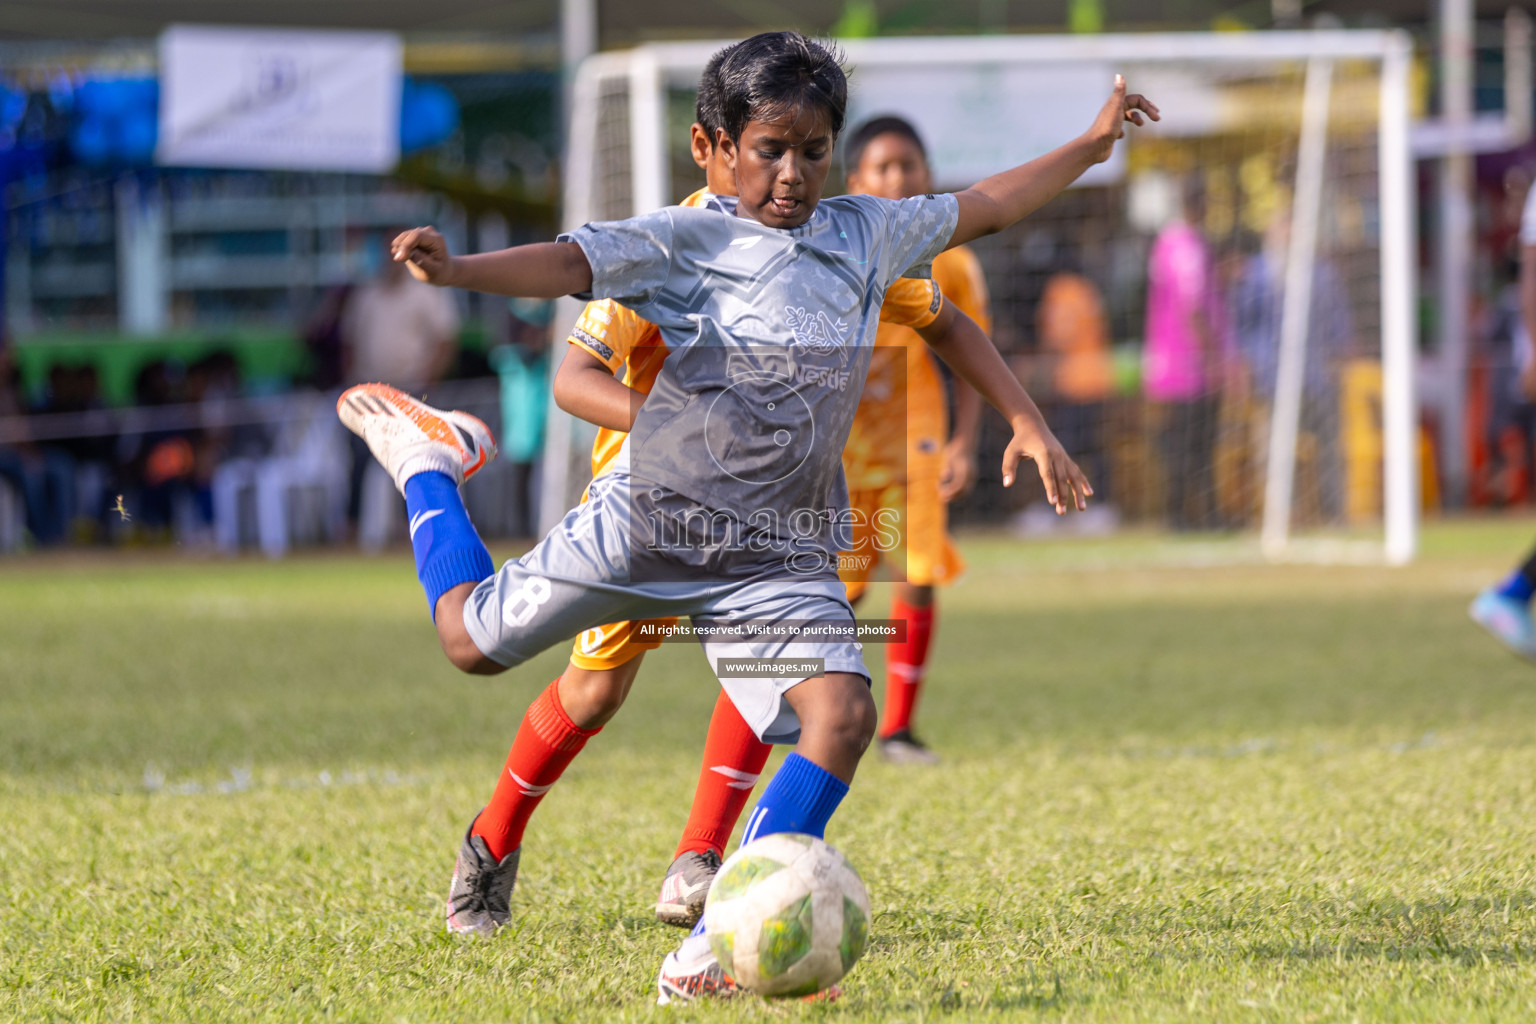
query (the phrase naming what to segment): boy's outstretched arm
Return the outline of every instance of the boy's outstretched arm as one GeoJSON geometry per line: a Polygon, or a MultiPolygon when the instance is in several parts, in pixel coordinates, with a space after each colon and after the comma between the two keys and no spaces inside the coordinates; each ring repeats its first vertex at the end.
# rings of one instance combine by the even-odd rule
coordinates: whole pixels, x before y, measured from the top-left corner
{"type": "Polygon", "coordinates": [[[392,242],[391,253],[395,262],[404,262],[414,277],[430,284],[525,298],[555,298],[587,291],[592,287],[592,269],[579,245],[567,242],[534,243],[486,253],[464,256],[452,256],[442,235],[433,227],[418,227],[403,232],[392,242]]]}
{"type": "Polygon", "coordinates": [[[1116,140],[1122,137],[1126,120],[1141,126],[1145,117],[1160,121],[1160,110],[1141,94],[1127,95],[1124,77],[1117,74],[1114,91],[1085,134],[1032,161],[990,177],[955,195],[959,203],[959,218],[948,248],[1003,230],[1045,204],[1095,164],[1108,160],[1116,140]]]}
{"type": "Polygon", "coordinates": [[[987,336],[970,317],[947,304],[933,323],[919,331],[931,348],[959,377],[971,384],[984,399],[1006,417],[1014,432],[1002,460],[1003,485],[1012,486],[1020,458],[1034,459],[1049,502],[1062,514],[1069,500],[1078,511],[1086,509],[1086,500],[1093,492],[1087,480],[1046,425],[1038,409],[987,336]]]}
{"type": "Polygon", "coordinates": [[[569,345],[553,380],[552,391],[555,402],[564,411],[599,427],[625,432],[631,430],[645,395],[615,378],[613,372],[591,353],[575,345],[569,345]]]}

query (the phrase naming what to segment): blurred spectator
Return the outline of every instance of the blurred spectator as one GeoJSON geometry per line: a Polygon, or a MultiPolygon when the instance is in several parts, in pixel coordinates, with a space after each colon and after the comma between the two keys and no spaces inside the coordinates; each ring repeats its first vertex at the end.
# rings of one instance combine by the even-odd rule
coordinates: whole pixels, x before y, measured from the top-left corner
{"type": "Polygon", "coordinates": [[[356,287],[346,299],[339,324],[344,356],[344,383],[383,381],[417,395],[442,379],[456,356],[459,320],[451,292],[415,281],[403,264],[387,258],[388,238],[381,238],[368,250],[378,269],[372,279],[356,287]]]}
{"type": "Polygon", "coordinates": [[[542,453],[549,394],[549,327],[553,312],[552,302],[516,299],[510,302],[510,342],[490,350],[489,359],[500,380],[502,421],[500,455],[511,468],[508,532],[517,537],[537,536],[538,468],[542,453]]]}
{"type": "MultiPolygon", "coordinates": [[[[1303,370],[1303,395],[1298,428],[1298,447],[1312,452],[1313,478],[1322,516],[1331,521],[1341,513],[1342,489],[1337,377],[1340,364],[1348,355],[1353,321],[1337,267],[1320,251],[1314,260],[1303,370]]],[[[1259,246],[1250,243],[1233,281],[1230,298],[1230,320],[1252,402],[1253,453],[1261,478],[1269,449],[1269,434],[1279,363],[1280,337],[1290,219],[1284,210],[1272,219],[1259,246]]]]}
{"type": "Polygon", "coordinates": [[[1149,254],[1144,357],[1145,396],[1154,404],[1160,421],[1158,439],[1166,481],[1166,512],[1168,524],[1175,530],[1216,527],[1213,461],[1219,410],[1218,386],[1221,378],[1220,340],[1216,331],[1220,298],[1207,245],[1197,225],[1203,220],[1203,193],[1193,179],[1182,189],[1179,213],[1159,233],[1149,254]]]}
{"type": "Polygon", "coordinates": [[[199,474],[206,477],[219,463],[234,457],[260,457],[271,449],[272,424],[239,422],[231,413],[232,408],[242,397],[244,390],[239,362],[229,349],[219,347],[189,366],[187,373],[186,399],[198,403],[198,419],[201,426],[198,448],[199,474]]]}
{"type": "MultiPolygon", "coordinates": [[[[6,479],[21,497],[26,528],[36,543],[46,546],[63,542],[76,508],[76,491],[73,459],[55,444],[38,444],[25,419],[33,414],[50,411],[46,401],[29,407],[21,387],[19,371],[9,346],[0,338],[0,417],[9,418],[13,426],[9,441],[0,442],[0,479],[6,479]]],[[[50,376],[55,390],[68,378],[68,370],[56,366],[50,376]]]]}
{"type": "MultiPolygon", "coordinates": [[[[387,257],[392,232],[378,238],[365,250],[375,272],[372,279],[354,289],[341,311],[340,332],[343,348],[344,384],[381,381],[420,396],[441,379],[455,358],[459,320],[450,291],[415,281],[404,265],[387,257]]],[[[347,518],[356,523],[361,509],[364,471],[375,463],[361,439],[351,435],[352,464],[347,518]]]]}
{"type": "Polygon", "coordinates": [[[1517,266],[1504,259],[1504,283],[1495,298],[1487,320],[1485,339],[1490,348],[1489,411],[1486,440],[1490,456],[1485,484],[1496,500],[1506,504],[1511,502],[1521,485],[1519,475],[1530,475],[1532,460],[1536,453],[1536,372],[1533,368],[1532,345],[1522,322],[1517,266]]]}
{"type": "Polygon", "coordinates": [[[1100,292],[1094,283],[1071,266],[1063,268],[1047,279],[1037,311],[1037,332],[1041,349],[1050,361],[1052,390],[1057,399],[1050,423],[1060,442],[1083,470],[1094,489],[1099,504],[1110,500],[1109,460],[1105,456],[1101,430],[1107,403],[1113,392],[1113,369],[1109,352],[1109,326],[1100,292]]]}
{"type": "MultiPolygon", "coordinates": [[[[27,405],[21,388],[20,373],[6,336],[0,333],[0,419],[11,424],[11,430],[0,443],[0,480],[8,484],[20,501],[23,521],[28,533],[40,542],[49,537],[53,524],[50,520],[48,475],[42,453],[31,441],[26,426],[27,405]]],[[[11,531],[7,522],[4,532],[8,538],[11,531]]]]}
{"type": "Polygon", "coordinates": [[[189,483],[197,511],[199,527],[211,526],[214,518],[212,482],[219,466],[234,456],[260,454],[271,448],[267,425],[237,424],[232,422],[231,405],[241,397],[241,380],[239,363],[231,351],[219,347],[193,363],[187,371],[183,400],[197,405],[197,420],[200,426],[188,437],[193,445],[193,469],[189,483]]]}
{"type": "Polygon", "coordinates": [[[343,283],[326,289],[317,308],[303,327],[302,340],[309,357],[308,383],[316,389],[327,392],[340,388],[344,380],[344,367],[345,344],[343,336],[343,319],[355,288],[351,283],[343,283]]]}
{"type": "MultiPolygon", "coordinates": [[[[207,533],[212,521],[211,494],[204,479],[199,479],[197,447],[202,441],[202,432],[192,428],[162,428],[135,421],[134,410],[130,410],[119,438],[118,460],[128,480],[137,482],[138,525],[162,535],[179,526],[183,535],[195,540],[207,533]]],[[[179,403],[187,397],[186,378],[179,365],[162,359],[142,367],[135,381],[135,410],[147,410],[179,403]]]]}
{"type": "MultiPolygon", "coordinates": [[[[1506,209],[1499,220],[1515,224],[1515,230],[1507,234],[1504,248],[1496,259],[1500,289],[1494,299],[1482,334],[1490,350],[1489,405],[1486,442],[1490,456],[1485,472],[1484,486],[1497,502],[1512,503],[1523,486],[1531,500],[1536,500],[1536,488],[1533,484],[1533,463],[1536,459],[1536,356],[1522,311],[1522,251],[1526,242],[1521,236],[1526,205],[1536,197],[1527,169],[1516,165],[1505,175],[1506,209]]],[[[1536,237],[1536,216],[1532,216],[1531,232],[1536,237]]]]}
{"type": "Polygon", "coordinates": [[[58,497],[51,505],[50,514],[57,517],[56,528],[61,539],[72,533],[79,537],[94,539],[104,537],[110,501],[106,494],[114,481],[110,429],[104,420],[93,432],[87,421],[90,414],[102,415],[105,407],[100,394],[98,374],[94,365],[70,366],[56,363],[49,371],[49,386],[43,401],[34,410],[40,413],[71,414],[79,418],[74,426],[78,435],[41,442],[40,448],[52,470],[58,497]]]}

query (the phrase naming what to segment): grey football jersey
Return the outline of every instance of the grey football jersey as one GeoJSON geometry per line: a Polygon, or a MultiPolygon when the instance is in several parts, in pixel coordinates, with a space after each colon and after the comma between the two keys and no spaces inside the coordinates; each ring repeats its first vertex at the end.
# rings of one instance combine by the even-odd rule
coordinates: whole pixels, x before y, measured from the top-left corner
{"type": "Polygon", "coordinates": [[[823,199],[806,225],[786,231],[735,215],[735,200],[715,196],[702,208],[673,207],[624,221],[589,224],[560,238],[580,244],[593,269],[592,297],[612,298],[658,326],[671,352],[629,435],[629,472],[638,486],[660,486],[708,508],[733,512],[751,532],[837,548],[834,522],[847,506],[840,458],[865,380],[885,290],[901,276],[929,277],[931,260],[947,245],[958,219],[958,203],[951,194],[892,201],[863,195],[823,199]]]}

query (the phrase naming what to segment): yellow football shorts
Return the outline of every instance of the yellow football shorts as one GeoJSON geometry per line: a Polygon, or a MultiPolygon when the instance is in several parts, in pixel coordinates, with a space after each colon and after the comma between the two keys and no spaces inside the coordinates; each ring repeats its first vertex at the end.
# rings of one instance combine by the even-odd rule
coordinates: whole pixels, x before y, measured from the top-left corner
{"type": "Polygon", "coordinates": [[[947,507],[940,498],[936,478],[910,483],[895,483],[885,487],[854,491],[849,495],[853,516],[853,549],[839,555],[839,574],[851,601],[861,596],[879,562],[889,560],[897,578],[919,586],[945,585],[962,575],[966,565],[947,532],[947,507]]]}
{"type": "Polygon", "coordinates": [[[641,626],[650,625],[657,629],[666,629],[679,621],[676,616],[646,620],[622,621],[591,628],[579,634],[574,642],[570,660],[577,667],[591,671],[614,669],[626,663],[645,651],[657,649],[662,642],[657,633],[655,639],[638,639],[636,635],[641,626]]]}

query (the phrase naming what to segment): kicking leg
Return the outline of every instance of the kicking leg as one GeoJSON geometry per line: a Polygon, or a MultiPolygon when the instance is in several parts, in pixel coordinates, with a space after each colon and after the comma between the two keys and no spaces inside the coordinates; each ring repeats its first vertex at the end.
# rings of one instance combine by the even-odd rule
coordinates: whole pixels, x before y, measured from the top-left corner
{"type": "Polygon", "coordinates": [[[809,679],[785,691],[784,698],[801,722],[800,740],[764,792],[752,814],[743,842],[776,832],[799,832],[821,837],[831,815],[847,791],[860,759],[875,735],[877,712],[866,678],[850,672],[829,672],[825,676],[809,679]]]}
{"type": "MultiPolygon", "coordinates": [[[[749,819],[743,845],[761,837],[780,832],[794,832],[823,837],[828,820],[846,794],[860,758],[875,735],[877,711],[865,677],[851,672],[830,672],[823,676],[805,680],[785,691],[784,698],[800,719],[800,739],[762,794],[749,819]]],[[[701,918],[688,938],[665,959],[658,977],[658,1003],[704,995],[727,996],[735,991],[735,983],[725,976],[709,947],[701,918]]]]}
{"type": "Polygon", "coordinates": [[[470,521],[458,487],[496,456],[495,441],[486,425],[468,413],[439,411],[388,385],[370,384],[353,387],[339,396],[337,410],[342,422],[362,439],[392,477],[406,500],[412,546],[418,573],[445,652],[454,665],[464,671],[487,675],[503,668],[480,653],[463,626],[463,607],[475,585],[494,574],[494,563],[470,521]]]}

